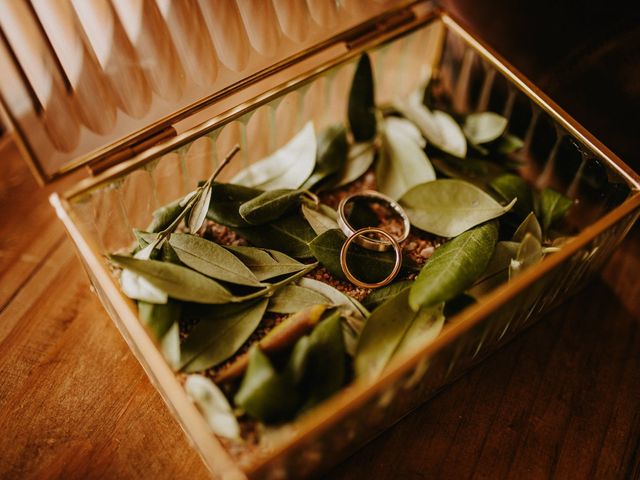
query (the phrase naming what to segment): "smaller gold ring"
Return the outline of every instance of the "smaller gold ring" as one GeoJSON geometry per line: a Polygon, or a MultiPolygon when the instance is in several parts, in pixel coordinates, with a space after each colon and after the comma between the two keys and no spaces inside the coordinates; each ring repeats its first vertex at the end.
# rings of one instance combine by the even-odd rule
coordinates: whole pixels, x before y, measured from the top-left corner
{"type": "Polygon", "coordinates": [[[359,287],[366,288],[376,288],[384,286],[391,282],[397,275],[400,270],[402,262],[402,257],[401,248],[397,240],[390,234],[381,228],[375,227],[366,227],[358,230],[352,235],[347,238],[341,249],[340,256],[340,263],[343,272],[349,281],[359,287]],[[360,236],[368,233],[376,233],[383,236],[388,239],[396,254],[396,260],[392,272],[385,278],[379,282],[369,283],[361,281],[354,276],[349,269],[347,262],[347,257],[348,249],[352,242],[360,236]]]}

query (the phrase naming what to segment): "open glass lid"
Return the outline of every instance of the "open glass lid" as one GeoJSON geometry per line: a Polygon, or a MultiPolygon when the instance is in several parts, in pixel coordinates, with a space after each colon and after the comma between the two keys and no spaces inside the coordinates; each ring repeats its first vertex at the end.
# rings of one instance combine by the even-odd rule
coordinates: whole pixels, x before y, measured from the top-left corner
{"type": "Polygon", "coordinates": [[[278,70],[294,60],[308,56],[355,32],[365,31],[380,18],[414,2],[405,0],[0,0],[0,105],[6,121],[14,129],[18,143],[39,178],[43,182],[133,144],[172,136],[171,122],[217,100],[267,74],[278,70]]]}

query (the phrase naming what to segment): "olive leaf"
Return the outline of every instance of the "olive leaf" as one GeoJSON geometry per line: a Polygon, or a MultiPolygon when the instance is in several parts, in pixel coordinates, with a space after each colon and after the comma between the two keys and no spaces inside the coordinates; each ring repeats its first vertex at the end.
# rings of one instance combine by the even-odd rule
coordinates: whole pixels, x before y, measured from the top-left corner
{"type": "Polygon", "coordinates": [[[225,246],[225,248],[231,252],[241,260],[245,266],[249,268],[256,278],[261,281],[301,271],[306,267],[306,265],[278,251],[244,246],[225,246]]]}
{"type": "Polygon", "coordinates": [[[506,206],[502,206],[489,195],[477,187],[465,181],[454,179],[441,179],[419,185],[410,190],[400,199],[400,203],[404,207],[412,225],[425,231],[445,237],[454,237],[477,225],[500,216],[510,210],[516,201],[515,199],[506,206]]]}
{"type": "Polygon", "coordinates": [[[533,211],[533,196],[531,188],[527,182],[519,176],[512,174],[504,174],[490,181],[490,186],[505,202],[510,202],[517,197],[517,202],[512,210],[522,218],[523,218],[533,211]]]}
{"type": "Polygon", "coordinates": [[[311,289],[297,285],[289,284],[277,290],[275,294],[269,299],[269,304],[267,310],[275,313],[288,314],[299,312],[315,305],[330,305],[331,303],[329,299],[323,295],[311,289]]]}
{"type": "Polygon", "coordinates": [[[485,190],[490,180],[504,173],[505,169],[496,162],[477,158],[468,157],[464,159],[457,158],[450,155],[444,155],[441,157],[436,156],[431,158],[432,163],[435,169],[444,176],[457,179],[464,180],[477,186],[485,190]]]}
{"type": "Polygon", "coordinates": [[[317,185],[328,177],[336,173],[344,166],[347,156],[349,148],[346,129],[342,124],[336,124],[330,126],[321,133],[318,139],[318,147],[316,163],[314,170],[310,177],[305,181],[301,188],[306,189],[310,189],[317,185]]]}
{"type": "Polygon", "coordinates": [[[214,366],[231,357],[247,340],[259,324],[266,310],[268,300],[263,299],[252,302],[229,305],[209,309],[208,313],[195,325],[182,345],[180,364],[181,370],[188,372],[202,371],[214,366]]]}
{"type": "Polygon", "coordinates": [[[212,187],[210,183],[205,183],[203,187],[198,188],[197,192],[198,198],[191,208],[188,215],[186,222],[190,232],[194,233],[198,231],[202,226],[206,217],[212,194],[212,187]]]}
{"type": "Polygon", "coordinates": [[[220,183],[213,183],[211,199],[206,217],[222,225],[234,228],[250,226],[250,224],[243,219],[238,210],[242,204],[262,194],[263,190],[256,189],[239,185],[220,183]]]}
{"type": "Polygon", "coordinates": [[[325,205],[321,204],[316,209],[303,204],[301,210],[304,217],[317,235],[320,235],[328,230],[340,228],[337,222],[337,212],[325,205]]]}
{"type": "Polygon", "coordinates": [[[415,311],[424,306],[431,306],[449,300],[468,289],[486,269],[494,251],[498,235],[498,226],[496,221],[484,224],[462,234],[437,248],[420,272],[410,290],[409,300],[411,308],[415,311]]]}
{"type": "MultiPolygon", "coordinates": [[[[164,292],[174,299],[209,304],[219,304],[231,302],[233,297],[229,291],[221,285],[208,277],[188,268],[173,264],[154,260],[142,260],[135,258],[118,255],[109,255],[111,260],[125,269],[138,275],[154,287],[164,292]]],[[[131,296],[129,290],[125,288],[123,282],[123,289],[128,296],[135,299],[149,301],[145,299],[131,296]]]]}
{"type": "Polygon", "coordinates": [[[182,199],[178,199],[156,210],[152,213],[153,219],[152,221],[146,229],[147,232],[157,233],[163,230],[173,223],[173,222],[180,214],[184,207],[180,204],[182,199]]]}
{"type": "Polygon", "coordinates": [[[259,226],[255,226],[242,228],[234,228],[234,231],[254,245],[258,247],[276,249],[288,255],[298,258],[310,258],[312,254],[309,248],[309,243],[316,237],[315,233],[304,218],[300,214],[296,213],[278,219],[271,223],[259,226]]]}
{"type": "Polygon", "coordinates": [[[178,322],[175,322],[169,329],[160,341],[160,349],[165,359],[172,369],[176,371],[179,367],[180,357],[180,334],[178,322]]]}
{"type": "Polygon", "coordinates": [[[545,188],[540,194],[539,200],[540,216],[542,220],[542,228],[544,232],[548,232],[549,228],[564,217],[573,204],[572,200],[557,192],[549,188],[545,188]]]}
{"type": "MultiPolygon", "coordinates": [[[[151,282],[146,277],[142,276],[130,269],[124,268],[121,273],[120,280],[122,291],[130,298],[151,303],[160,304],[167,303],[168,299],[167,292],[151,282]]],[[[133,258],[142,261],[149,260],[154,253],[158,242],[157,238],[142,249],[135,253],[133,258]]]]}
{"type": "Polygon", "coordinates": [[[515,259],[512,260],[509,266],[509,279],[513,279],[530,267],[540,262],[543,257],[543,250],[540,241],[535,236],[530,233],[527,233],[520,244],[515,259]]]}
{"type": "Polygon", "coordinates": [[[512,238],[513,242],[522,242],[526,234],[528,233],[534,236],[540,242],[542,242],[542,232],[541,227],[536,216],[534,212],[530,212],[527,216],[518,227],[515,232],[512,238]]]}
{"type": "Polygon", "coordinates": [[[267,191],[244,203],[239,208],[239,213],[246,222],[252,225],[260,225],[271,222],[283,216],[291,211],[295,207],[299,205],[303,197],[309,193],[305,190],[276,189],[267,191]]]}
{"type": "Polygon", "coordinates": [[[301,278],[298,283],[301,287],[310,289],[327,298],[332,306],[337,307],[343,316],[352,316],[364,321],[365,317],[370,313],[353,298],[345,294],[328,284],[311,278],[301,278]]]}
{"type": "Polygon", "coordinates": [[[298,391],[304,392],[301,409],[303,411],[319,403],[334,393],[346,382],[346,356],[341,323],[341,317],[339,312],[335,312],[316,326],[308,337],[308,341],[299,340],[289,361],[293,368],[299,384],[298,391]],[[302,347],[297,346],[302,343],[302,347]]]}
{"type": "Polygon", "coordinates": [[[496,152],[500,154],[507,155],[516,151],[522,148],[524,144],[523,140],[518,137],[514,135],[509,133],[505,133],[497,142],[496,148],[496,152]]]}
{"type": "Polygon", "coordinates": [[[463,127],[464,133],[471,143],[478,145],[491,142],[502,136],[508,124],[508,120],[504,117],[493,112],[482,112],[470,114],[466,118],[463,127]]]}
{"type": "Polygon", "coordinates": [[[313,123],[309,121],[287,144],[268,157],[255,163],[242,171],[232,179],[230,183],[267,190],[280,189],[298,189],[311,174],[315,166],[317,143],[313,123]]]}
{"type": "Polygon", "coordinates": [[[335,181],[330,185],[336,188],[350,183],[356,180],[366,173],[373,163],[375,156],[375,148],[373,143],[369,142],[357,143],[349,145],[349,152],[343,168],[339,173],[335,181]]]}
{"type": "Polygon", "coordinates": [[[155,304],[142,301],[138,301],[138,314],[140,319],[151,331],[156,340],[161,340],[173,324],[177,322],[180,318],[182,307],[180,302],[170,300],[165,304],[155,304]]]}
{"type": "MultiPolygon", "coordinates": [[[[384,278],[393,270],[395,263],[395,255],[392,251],[382,252],[374,252],[361,247],[353,243],[349,248],[347,259],[349,267],[353,275],[366,282],[375,282],[384,278]]],[[[321,234],[312,241],[309,246],[316,259],[333,275],[341,279],[345,279],[340,262],[340,252],[346,238],[340,230],[334,229],[321,234]]]]}
{"type": "Polygon", "coordinates": [[[512,241],[498,241],[487,267],[482,275],[467,292],[476,298],[489,292],[500,285],[508,281],[508,274],[511,261],[516,258],[520,243],[512,241]]]}
{"type": "Polygon", "coordinates": [[[333,306],[336,307],[344,321],[342,325],[343,327],[343,334],[346,350],[352,356],[354,355],[358,338],[361,331],[364,326],[365,320],[369,315],[368,310],[355,299],[341,292],[335,288],[323,282],[309,278],[303,278],[298,282],[300,286],[311,289],[319,293],[328,298],[333,306]]]}
{"type": "Polygon", "coordinates": [[[191,398],[207,421],[214,434],[227,438],[234,439],[240,439],[240,428],[237,420],[233,413],[232,408],[224,394],[210,379],[202,375],[192,374],[187,377],[184,386],[187,395],[191,398]]]}
{"type": "Polygon", "coordinates": [[[467,149],[466,139],[462,130],[456,121],[448,114],[439,110],[430,111],[427,107],[423,105],[421,99],[422,95],[420,91],[412,93],[405,101],[395,103],[395,106],[406,118],[414,123],[421,131],[429,143],[442,151],[459,158],[465,158],[467,149]]]}
{"type": "Polygon", "coordinates": [[[360,142],[372,140],[376,134],[376,121],[373,74],[369,56],[365,53],[359,59],[350,89],[348,101],[348,118],[349,124],[353,137],[356,142],[360,142]]]}
{"type": "Polygon", "coordinates": [[[169,239],[169,243],[182,263],[199,272],[212,278],[236,284],[250,286],[258,286],[262,285],[248,267],[234,255],[218,244],[197,236],[183,233],[173,233],[169,239]]]}
{"type": "Polygon", "coordinates": [[[397,281],[380,288],[373,290],[365,299],[363,303],[366,308],[370,310],[374,309],[391,298],[395,296],[412,285],[414,281],[408,280],[404,280],[400,281],[397,281]]]}
{"type": "Polygon", "coordinates": [[[369,380],[379,376],[395,355],[408,351],[419,345],[423,345],[432,340],[439,334],[444,323],[444,318],[442,314],[442,304],[430,307],[423,307],[414,312],[409,304],[410,289],[405,289],[396,295],[391,297],[372,312],[365,325],[358,342],[354,360],[355,373],[358,378],[369,380]]]}
{"type": "Polygon", "coordinates": [[[407,120],[389,116],[384,123],[383,130],[383,153],[378,160],[376,170],[376,178],[378,190],[390,197],[397,200],[414,186],[435,180],[436,176],[433,168],[422,147],[419,142],[422,138],[417,131],[418,138],[411,130],[414,126],[407,120]]]}
{"type": "Polygon", "coordinates": [[[282,375],[278,373],[267,356],[262,352],[257,345],[250,350],[248,367],[239,389],[234,398],[234,402],[252,417],[264,422],[269,423],[284,420],[293,417],[299,404],[299,397],[291,378],[289,375],[282,375]]]}

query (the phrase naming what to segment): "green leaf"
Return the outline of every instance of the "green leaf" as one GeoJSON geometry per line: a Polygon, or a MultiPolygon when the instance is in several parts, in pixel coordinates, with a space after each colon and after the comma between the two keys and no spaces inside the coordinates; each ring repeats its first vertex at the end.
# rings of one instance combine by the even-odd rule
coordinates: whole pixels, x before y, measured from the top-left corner
{"type": "Polygon", "coordinates": [[[315,305],[330,305],[331,303],[328,298],[317,292],[311,289],[291,284],[289,284],[279,289],[269,300],[268,311],[283,314],[289,314],[299,312],[315,305]]]}
{"type": "Polygon", "coordinates": [[[412,224],[416,227],[428,232],[445,237],[454,237],[477,225],[500,216],[511,209],[516,200],[503,207],[489,195],[477,187],[465,181],[454,179],[442,179],[418,185],[405,194],[400,200],[412,224]]]}
{"type": "Polygon", "coordinates": [[[313,171],[315,166],[317,143],[313,123],[309,121],[297,135],[292,138],[287,144],[268,157],[255,163],[242,171],[232,179],[231,183],[267,190],[282,189],[295,189],[300,188],[313,171]]]}
{"type": "Polygon", "coordinates": [[[198,198],[194,205],[192,206],[187,219],[187,225],[191,233],[196,233],[202,226],[206,217],[212,194],[212,188],[210,184],[205,184],[205,186],[198,188],[198,198]]]}
{"type": "Polygon", "coordinates": [[[215,279],[246,286],[262,286],[250,269],[246,266],[234,255],[221,246],[215,243],[194,235],[181,233],[173,233],[170,238],[169,243],[181,261],[190,268],[215,279]]]}
{"type": "Polygon", "coordinates": [[[180,205],[182,199],[178,199],[160,208],[153,212],[153,220],[146,229],[148,232],[157,233],[167,228],[180,214],[184,207],[180,205]]]}
{"type": "Polygon", "coordinates": [[[336,188],[350,183],[356,180],[366,173],[373,163],[375,156],[375,148],[371,142],[365,143],[357,143],[349,145],[349,153],[343,169],[339,173],[335,181],[331,186],[336,188]]]}
{"type": "Polygon", "coordinates": [[[305,182],[301,188],[306,189],[310,189],[317,185],[328,177],[339,171],[345,164],[349,148],[346,129],[343,125],[339,124],[331,125],[321,133],[318,139],[318,149],[315,169],[311,175],[305,182]]]}
{"type": "Polygon", "coordinates": [[[210,309],[208,314],[200,320],[190,332],[182,347],[180,363],[182,370],[188,372],[202,371],[217,365],[235,354],[238,350],[247,340],[258,326],[266,310],[268,299],[264,299],[253,302],[229,305],[210,309]]]}
{"type": "Polygon", "coordinates": [[[260,195],[264,191],[257,189],[251,188],[239,185],[219,183],[212,184],[212,195],[207,214],[207,218],[223,225],[234,228],[246,227],[251,225],[243,219],[238,210],[242,204],[260,195]]]}
{"type": "Polygon", "coordinates": [[[383,131],[383,154],[377,163],[376,174],[377,187],[380,192],[396,200],[401,197],[414,186],[435,180],[436,178],[435,172],[429,160],[418,142],[422,139],[419,132],[411,133],[411,129],[416,129],[412,123],[403,119],[390,117],[385,120],[383,131]]]}
{"type": "Polygon", "coordinates": [[[448,114],[444,112],[436,110],[432,112],[425,106],[421,102],[421,92],[415,92],[405,101],[395,104],[396,108],[408,119],[414,123],[421,131],[429,143],[442,151],[459,158],[465,158],[467,149],[466,139],[462,130],[456,121],[448,114]]]}
{"type": "Polygon", "coordinates": [[[240,439],[240,427],[231,407],[223,392],[208,378],[202,375],[194,375],[187,376],[184,387],[187,394],[194,402],[215,434],[226,438],[235,439],[240,439]]]}
{"type": "Polygon", "coordinates": [[[385,286],[374,290],[367,296],[363,302],[364,306],[370,310],[376,308],[380,305],[409,287],[414,283],[410,280],[403,280],[401,281],[394,282],[385,286]]]}
{"type": "MultiPolygon", "coordinates": [[[[128,297],[137,300],[157,304],[162,304],[167,303],[168,298],[167,292],[152,283],[147,279],[133,271],[124,267],[121,273],[120,280],[122,290],[128,297]]],[[[152,240],[152,244],[148,245],[134,254],[134,258],[142,261],[151,259],[151,255],[155,255],[157,244],[157,240],[152,240]]]]}
{"type": "Polygon", "coordinates": [[[138,301],[138,314],[140,319],[151,331],[156,340],[161,340],[173,324],[177,322],[180,318],[182,307],[181,303],[173,301],[169,301],[165,304],[155,304],[142,301],[138,301]]]}
{"type": "Polygon", "coordinates": [[[281,276],[298,272],[304,269],[306,265],[278,251],[244,246],[226,246],[225,248],[230,251],[242,261],[251,271],[258,280],[262,281],[281,276]]]}
{"type": "Polygon", "coordinates": [[[511,261],[509,268],[509,279],[513,279],[522,273],[527,269],[541,262],[543,257],[543,250],[540,241],[533,235],[527,232],[519,246],[517,254],[515,259],[511,261]]]}
{"type": "MultiPolygon", "coordinates": [[[[154,260],[140,260],[135,258],[118,255],[109,255],[111,260],[128,270],[135,273],[146,280],[155,287],[165,292],[171,297],[179,300],[210,304],[219,304],[231,302],[233,297],[229,291],[217,282],[203,275],[188,268],[173,264],[154,260]]],[[[130,294],[125,289],[123,283],[123,289],[128,296],[130,294]]]]}
{"type": "Polygon", "coordinates": [[[339,228],[337,221],[337,212],[325,205],[321,204],[316,209],[303,204],[301,210],[304,217],[317,235],[320,235],[328,230],[339,228]]]}
{"type": "Polygon", "coordinates": [[[548,232],[549,228],[555,224],[565,216],[573,204],[572,200],[557,192],[549,188],[545,188],[540,194],[540,198],[539,202],[540,206],[540,214],[542,221],[542,228],[545,233],[548,232]]]}
{"type": "Polygon", "coordinates": [[[441,157],[433,157],[431,160],[436,170],[447,177],[465,180],[485,190],[492,179],[505,173],[505,167],[494,161],[479,158],[469,157],[462,159],[445,154],[441,157]]]}
{"type": "Polygon", "coordinates": [[[337,307],[343,317],[353,316],[361,320],[365,319],[369,312],[360,305],[356,300],[340,291],[328,284],[311,278],[303,278],[298,282],[301,287],[310,289],[318,293],[327,298],[332,306],[337,307]]]}
{"type": "Polygon", "coordinates": [[[534,212],[530,212],[520,225],[519,225],[514,234],[512,240],[515,242],[522,242],[526,234],[528,233],[534,236],[540,242],[542,242],[542,232],[541,227],[534,212]]]}
{"type": "Polygon", "coordinates": [[[509,133],[505,133],[498,141],[496,147],[496,152],[503,155],[507,155],[516,151],[522,148],[524,144],[523,140],[516,136],[509,133]]]}
{"type": "Polygon", "coordinates": [[[324,400],[337,391],[346,381],[346,355],[343,338],[340,312],[335,312],[317,325],[309,336],[308,342],[304,342],[303,358],[291,356],[295,359],[294,364],[298,364],[297,370],[301,363],[304,367],[304,373],[300,382],[299,391],[304,392],[302,411],[308,409],[324,400]]]}
{"type": "Polygon", "coordinates": [[[300,214],[296,213],[281,218],[269,224],[244,228],[234,228],[234,231],[254,245],[258,247],[276,249],[288,255],[298,258],[310,258],[312,254],[309,248],[309,243],[316,237],[315,233],[303,217],[300,214]]]}
{"type": "Polygon", "coordinates": [[[280,218],[300,204],[301,198],[306,194],[305,190],[278,189],[264,192],[256,197],[242,204],[239,208],[239,213],[246,222],[252,225],[261,225],[280,218]]]}
{"type": "MultiPolygon", "coordinates": [[[[379,281],[387,276],[393,269],[395,262],[395,255],[393,251],[381,252],[374,252],[361,247],[353,243],[349,248],[347,259],[349,267],[353,275],[365,282],[372,282],[379,281]]],[[[340,230],[334,229],[328,231],[317,237],[310,243],[310,249],[317,260],[333,275],[341,279],[345,279],[340,262],[340,252],[346,238],[340,230]]]]}
{"type": "Polygon", "coordinates": [[[448,300],[463,292],[472,285],[479,276],[486,270],[494,250],[498,236],[498,227],[497,222],[489,222],[466,232],[437,248],[419,274],[414,284],[411,288],[409,300],[411,307],[415,311],[424,306],[431,306],[448,300]]]}
{"type": "Polygon", "coordinates": [[[180,355],[180,334],[178,322],[175,322],[169,329],[160,341],[160,349],[165,359],[172,369],[176,371],[179,367],[180,355]]]}
{"type": "Polygon", "coordinates": [[[518,198],[513,210],[519,217],[523,218],[533,211],[533,198],[531,188],[527,182],[519,176],[512,174],[503,174],[490,182],[490,187],[499,194],[502,199],[507,202],[511,202],[514,198],[518,198]]]}
{"type": "Polygon", "coordinates": [[[349,94],[348,103],[348,118],[351,131],[356,142],[360,142],[372,140],[376,134],[376,121],[373,77],[371,63],[368,55],[365,53],[360,57],[352,82],[349,94]]]}
{"type": "Polygon", "coordinates": [[[365,319],[369,314],[368,310],[353,298],[341,292],[335,288],[323,282],[309,278],[302,278],[299,282],[300,286],[311,289],[319,293],[328,298],[333,306],[337,308],[344,320],[343,325],[343,334],[346,350],[352,357],[355,353],[356,345],[360,332],[364,326],[365,319]]]}
{"type": "Polygon", "coordinates": [[[520,243],[511,241],[501,241],[496,244],[495,249],[487,267],[482,275],[468,291],[469,294],[477,298],[480,296],[489,292],[508,280],[508,271],[512,260],[516,258],[520,243]]]}
{"type": "Polygon", "coordinates": [[[478,145],[491,142],[502,136],[508,124],[508,120],[504,117],[493,112],[482,112],[468,115],[465,120],[463,128],[464,133],[471,143],[478,145]]]}
{"type": "Polygon", "coordinates": [[[442,328],[444,321],[442,314],[442,305],[431,307],[420,308],[417,312],[412,310],[409,305],[410,289],[405,289],[396,295],[390,298],[373,311],[368,319],[362,332],[357,347],[354,362],[356,377],[367,379],[373,379],[379,376],[395,355],[412,349],[419,345],[424,345],[438,335],[442,328]]]}
{"type": "Polygon", "coordinates": [[[235,403],[251,416],[266,423],[276,422],[292,418],[296,411],[299,403],[298,394],[288,375],[279,375],[268,358],[256,345],[250,350],[248,367],[239,389],[234,398],[235,403]]]}

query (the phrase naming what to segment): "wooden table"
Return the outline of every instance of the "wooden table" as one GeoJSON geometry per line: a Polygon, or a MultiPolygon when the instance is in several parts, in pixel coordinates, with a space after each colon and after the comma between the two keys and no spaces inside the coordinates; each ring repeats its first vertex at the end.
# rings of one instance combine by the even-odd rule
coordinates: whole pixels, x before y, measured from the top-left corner
{"type": "MultiPolygon", "coordinates": [[[[640,468],[640,229],[636,228],[612,258],[603,275],[579,295],[340,466],[326,477],[338,479],[363,478],[379,479],[544,477],[575,478],[639,478],[640,468]]],[[[206,471],[93,293],[72,247],[46,198],[51,188],[40,189],[11,144],[1,152],[0,203],[0,433],[0,478],[206,478],[206,471]]]]}

